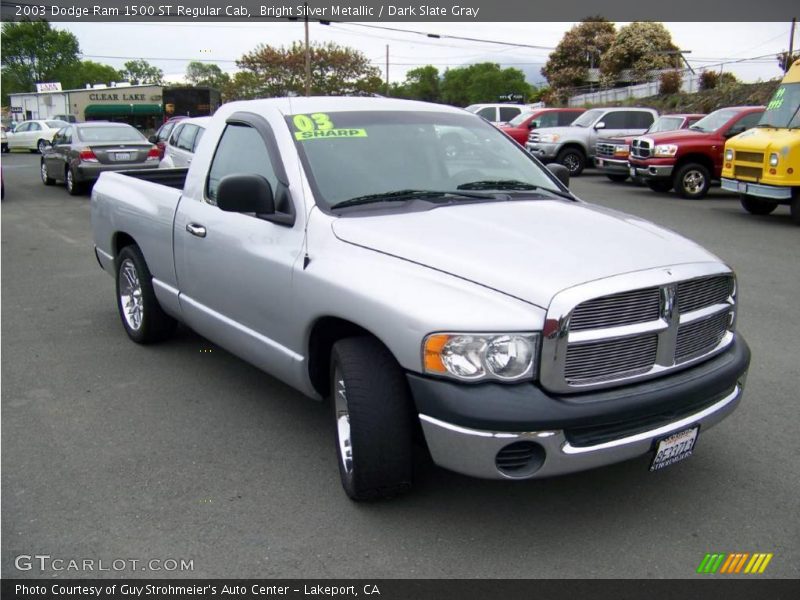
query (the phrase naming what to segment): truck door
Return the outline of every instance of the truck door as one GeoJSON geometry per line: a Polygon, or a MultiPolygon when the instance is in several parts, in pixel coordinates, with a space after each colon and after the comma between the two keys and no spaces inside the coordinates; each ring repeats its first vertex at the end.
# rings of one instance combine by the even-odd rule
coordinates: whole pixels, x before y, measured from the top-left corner
{"type": "Polygon", "coordinates": [[[280,378],[286,379],[301,357],[288,347],[297,334],[290,329],[292,306],[292,270],[301,255],[303,228],[299,223],[292,225],[274,223],[250,214],[226,212],[217,208],[215,197],[221,178],[233,174],[257,174],[265,177],[272,187],[278,208],[292,201],[284,168],[271,130],[266,120],[255,115],[238,113],[229,118],[213,156],[205,184],[197,197],[184,197],[179,204],[174,223],[175,262],[182,314],[190,326],[200,334],[280,378]]]}

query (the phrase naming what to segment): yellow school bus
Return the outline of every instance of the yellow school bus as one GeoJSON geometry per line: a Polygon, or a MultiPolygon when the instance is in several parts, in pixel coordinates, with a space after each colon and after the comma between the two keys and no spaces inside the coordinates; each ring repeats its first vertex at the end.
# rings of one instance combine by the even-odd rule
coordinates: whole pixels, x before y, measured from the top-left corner
{"type": "Polygon", "coordinates": [[[750,213],[760,215],[770,214],[780,204],[790,204],[792,220],[800,226],[800,59],[792,65],[774,94],[758,124],[753,128],[728,140],[725,146],[722,179],[722,188],[739,193],[742,205],[750,213]]]}

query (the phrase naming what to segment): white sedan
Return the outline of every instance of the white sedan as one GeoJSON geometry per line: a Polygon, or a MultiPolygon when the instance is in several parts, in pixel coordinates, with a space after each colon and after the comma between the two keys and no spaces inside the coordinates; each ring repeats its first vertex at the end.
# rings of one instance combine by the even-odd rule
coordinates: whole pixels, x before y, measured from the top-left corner
{"type": "Polygon", "coordinates": [[[30,120],[22,122],[15,127],[13,131],[6,132],[8,150],[18,149],[27,149],[33,152],[43,153],[50,145],[57,131],[63,127],[68,126],[69,123],[59,120],[30,120]]]}

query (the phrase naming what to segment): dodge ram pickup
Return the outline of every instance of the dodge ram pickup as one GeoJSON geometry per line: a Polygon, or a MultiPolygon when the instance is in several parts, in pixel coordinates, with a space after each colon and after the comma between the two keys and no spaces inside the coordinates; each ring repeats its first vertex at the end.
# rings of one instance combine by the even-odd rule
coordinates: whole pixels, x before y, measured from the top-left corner
{"type": "Polygon", "coordinates": [[[731,268],[695,243],[641,219],[585,203],[569,192],[567,171],[559,164],[545,168],[519,145],[479,117],[454,108],[401,100],[373,98],[278,98],[225,104],[212,118],[189,168],[102,174],[92,193],[91,216],[96,259],[115,280],[117,307],[125,332],[137,344],[167,339],[178,321],[314,399],[330,399],[339,473],[346,493],[356,501],[390,497],[411,488],[414,441],[422,442],[437,465],[474,477],[519,480],[570,473],[651,454],[650,470],[658,470],[690,456],[699,436],[732,412],[740,402],[750,358],[748,346],[736,329],[737,283],[731,268]]]}

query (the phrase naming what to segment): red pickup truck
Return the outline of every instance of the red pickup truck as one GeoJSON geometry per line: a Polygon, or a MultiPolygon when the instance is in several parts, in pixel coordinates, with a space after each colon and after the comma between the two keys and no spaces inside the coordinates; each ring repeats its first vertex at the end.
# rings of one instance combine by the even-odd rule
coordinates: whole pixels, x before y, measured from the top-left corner
{"type": "Polygon", "coordinates": [[[712,180],[720,180],[725,142],[729,138],[755,126],[764,110],[763,106],[723,108],[711,113],[687,129],[641,136],[633,139],[629,160],[631,177],[640,177],[654,191],[667,192],[674,188],[679,196],[689,199],[705,198],[712,180]]]}
{"type": "Polygon", "coordinates": [[[539,108],[527,112],[523,112],[508,123],[499,125],[498,128],[510,136],[521,145],[526,145],[531,129],[551,127],[568,126],[587,109],[581,108],[539,108]]]}

